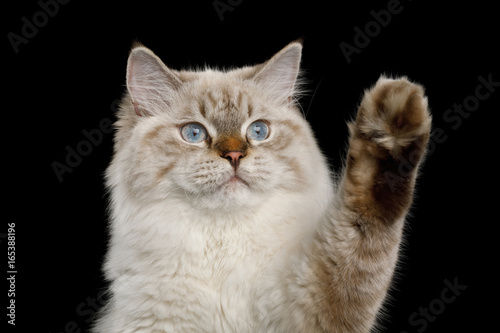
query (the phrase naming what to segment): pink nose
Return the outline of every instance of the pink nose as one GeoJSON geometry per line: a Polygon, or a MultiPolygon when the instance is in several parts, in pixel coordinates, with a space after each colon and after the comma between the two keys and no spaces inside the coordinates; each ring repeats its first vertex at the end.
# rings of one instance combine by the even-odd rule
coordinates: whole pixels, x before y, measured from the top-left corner
{"type": "Polygon", "coordinates": [[[236,169],[239,164],[239,160],[245,156],[243,152],[241,151],[229,151],[220,156],[228,160],[235,169],[236,169]]]}

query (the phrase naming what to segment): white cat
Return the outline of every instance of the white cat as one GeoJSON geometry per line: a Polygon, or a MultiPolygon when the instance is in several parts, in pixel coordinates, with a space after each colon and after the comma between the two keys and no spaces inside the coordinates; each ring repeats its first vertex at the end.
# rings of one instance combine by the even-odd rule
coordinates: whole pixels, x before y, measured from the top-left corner
{"type": "Polygon", "coordinates": [[[343,174],[333,178],[310,130],[295,101],[302,45],[294,41],[264,64],[228,71],[177,71],[167,68],[153,52],[139,44],[132,49],[127,68],[127,94],[123,99],[116,124],[115,153],[106,175],[111,197],[110,242],[104,270],[110,285],[111,298],[95,325],[93,332],[368,332],[373,326],[390,284],[396,263],[404,219],[411,203],[416,173],[428,139],[431,121],[422,87],[403,79],[381,78],[373,88],[365,93],[356,121],[350,123],[350,146],[343,174]],[[404,159],[413,161],[414,169],[401,174],[397,164],[404,159]]]}

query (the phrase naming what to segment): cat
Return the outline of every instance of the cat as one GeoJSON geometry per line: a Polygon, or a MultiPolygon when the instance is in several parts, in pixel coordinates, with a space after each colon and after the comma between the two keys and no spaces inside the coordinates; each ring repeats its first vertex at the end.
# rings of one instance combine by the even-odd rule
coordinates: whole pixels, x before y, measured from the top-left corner
{"type": "Polygon", "coordinates": [[[418,170],[425,153],[431,126],[431,117],[423,87],[403,77],[395,79],[381,76],[374,86],[365,92],[355,119],[348,123],[350,137],[345,166],[339,175],[332,173],[297,102],[303,87],[300,77],[302,42],[292,42],[263,64],[224,71],[211,69],[178,71],[168,68],[152,51],[140,44],[133,46],[128,59],[126,77],[127,89],[117,115],[113,158],[106,172],[106,184],[110,194],[110,242],[103,269],[108,280],[110,299],[94,323],[93,332],[113,333],[120,332],[368,332],[375,327],[395,270],[405,217],[411,205],[418,170]],[[404,172],[398,166],[406,160],[404,172]]]}

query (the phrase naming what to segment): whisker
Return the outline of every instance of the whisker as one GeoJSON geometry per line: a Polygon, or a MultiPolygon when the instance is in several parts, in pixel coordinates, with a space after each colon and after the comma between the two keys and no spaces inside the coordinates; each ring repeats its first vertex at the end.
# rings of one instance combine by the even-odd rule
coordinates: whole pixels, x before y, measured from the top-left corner
{"type": "Polygon", "coordinates": [[[304,118],[307,118],[307,116],[310,110],[312,103],[317,92],[319,88],[319,87],[326,76],[327,75],[323,75],[323,76],[318,83],[315,88],[308,106],[307,110],[304,115],[304,118]]]}

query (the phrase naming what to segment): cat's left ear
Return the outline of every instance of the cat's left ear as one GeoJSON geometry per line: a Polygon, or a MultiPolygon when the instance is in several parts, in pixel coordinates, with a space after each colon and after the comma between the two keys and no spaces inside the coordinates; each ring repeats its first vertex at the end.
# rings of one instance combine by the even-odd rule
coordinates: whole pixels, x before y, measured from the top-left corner
{"type": "Polygon", "coordinates": [[[255,74],[254,79],[258,84],[263,85],[265,90],[271,93],[271,95],[279,101],[287,102],[293,95],[296,88],[300,65],[302,47],[302,43],[298,41],[296,42],[292,42],[276,54],[269,60],[263,64],[261,69],[255,74]]]}
{"type": "Polygon", "coordinates": [[[149,49],[141,45],[132,48],[129,56],[127,66],[127,86],[136,114],[140,116],[154,113],[156,111],[160,111],[168,106],[169,101],[174,93],[180,87],[181,82],[177,75],[172,71],[149,49]]]}

